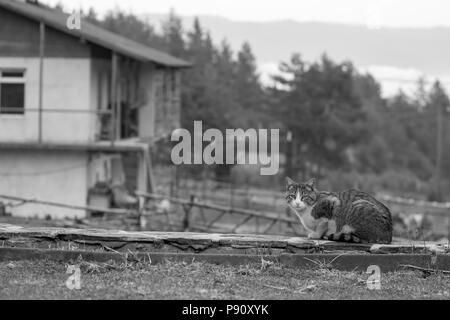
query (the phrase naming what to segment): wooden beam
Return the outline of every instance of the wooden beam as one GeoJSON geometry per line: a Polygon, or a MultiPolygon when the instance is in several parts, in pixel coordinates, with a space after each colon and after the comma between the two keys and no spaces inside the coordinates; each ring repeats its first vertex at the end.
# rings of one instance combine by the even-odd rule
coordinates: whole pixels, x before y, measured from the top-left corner
{"type": "MultiPolygon", "coordinates": [[[[233,213],[237,214],[250,216],[273,221],[277,222],[294,223],[301,223],[296,219],[284,217],[280,217],[276,214],[269,213],[246,209],[236,208],[225,206],[200,202],[195,202],[196,207],[214,210],[222,212],[233,213]]],[[[189,200],[161,195],[146,193],[139,190],[135,192],[136,195],[150,199],[161,200],[167,199],[171,202],[183,205],[188,205],[192,202],[189,200]]]]}
{"type": "Polygon", "coordinates": [[[40,150],[63,151],[76,151],[99,152],[117,153],[120,152],[133,152],[142,153],[143,149],[142,145],[125,144],[121,144],[117,143],[113,145],[109,143],[99,144],[101,143],[73,143],[69,144],[59,143],[43,143],[39,144],[30,142],[28,143],[19,143],[21,142],[14,143],[12,142],[8,143],[4,143],[0,142],[0,150],[40,150]]]}
{"type": "Polygon", "coordinates": [[[143,152],[138,155],[137,167],[138,165],[137,172],[136,180],[136,185],[139,189],[143,187],[143,190],[148,190],[148,170],[145,152],[143,152]]]}
{"type": "Polygon", "coordinates": [[[435,197],[440,201],[442,201],[442,189],[441,178],[442,164],[443,146],[444,124],[444,110],[442,109],[447,106],[437,105],[435,106],[438,108],[437,112],[437,125],[436,148],[436,163],[434,177],[434,185],[435,197]]]}
{"type": "Polygon", "coordinates": [[[43,81],[44,67],[45,45],[45,25],[42,21],[40,24],[40,29],[39,58],[39,86],[38,117],[38,142],[42,144],[43,138],[43,81]]]}
{"type": "Polygon", "coordinates": [[[121,59],[117,58],[117,77],[116,82],[117,80],[116,86],[117,84],[116,109],[116,122],[115,127],[116,125],[116,131],[115,136],[116,134],[116,139],[121,139],[122,137],[121,127],[122,119],[122,87],[123,81],[122,76],[123,74],[121,66],[121,59]]]}
{"type": "MultiPolygon", "coordinates": [[[[102,110],[82,109],[70,109],[50,108],[45,108],[44,112],[49,113],[85,113],[90,114],[88,113],[101,114],[109,114],[112,113],[108,110],[102,110]]],[[[27,108],[26,111],[29,112],[41,112],[41,108],[27,108]]],[[[8,111],[22,111],[22,108],[7,108],[8,111]]]]}
{"type": "Polygon", "coordinates": [[[437,270],[450,270],[450,251],[447,243],[423,242],[397,242],[390,245],[374,244],[357,244],[327,241],[317,241],[299,237],[286,237],[282,236],[178,232],[145,232],[93,229],[57,228],[35,227],[30,228],[12,225],[0,224],[0,237],[2,244],[0,251],[0,260],[40,259],[45,258],[66,260],[62,256],[77,257],[81,254],[85,258],[99,253],[98,259],[109,260],[112,248],[118,259],[123,258],[130,254],[134,257],[149,258],[154,263],[169,258],[184,260],[185,259],[212,263],[235,264],[244,264],[250,261],[260,263],[262,257],[288,265],[309,268],[325,267],[347,270],[357,269],[365,271],[369,265],[376,264],[384,271],[396,270],[404,265],[410,265],[437,270]],[[78,251],[73,245],[84,249],[78,251]]]}
{"type": "Polygon", "coordinates": [[[112,52],[111,65],[111,76],[110,83],[111,81],[110,88],[111,86],[110,99],[111,110],[110,133],[110,138],[112,145],[114,142],[117,138],[115,129],[116,127],[117,107],[116,109],[117,89],[117,63],[118,57],[116,52],[112,52]]]}
{"type": "Polygon", "coordinates": [[[50,201],[41,200],[33,198],[28,198],[6,195],[0,195],[0,199],[6,199],[14,201],[18,201],[24,203],[32,203],[45,205],[50,206],[63,208],[76,210],[80,210],[92,212],[101,212],[113,214],[119,214],[124,215],[129,213],[132,211],[125,209],[120,209],[108,208],[88,206],[73,205],[69,205],[50,201]]]}

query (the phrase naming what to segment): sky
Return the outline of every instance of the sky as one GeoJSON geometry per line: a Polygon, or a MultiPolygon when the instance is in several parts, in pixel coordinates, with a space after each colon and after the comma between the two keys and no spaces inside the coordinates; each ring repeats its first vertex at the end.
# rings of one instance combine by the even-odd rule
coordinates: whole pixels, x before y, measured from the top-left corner
{"type": "Polygon", "coordinates": [[[379,26],[416,27],[450,26],[450,1],[446,0],[319,0],[207,0],[75,0],[39,0],[42,2],[53,5],[60,2],[69,9],[94,7],[101,14],[116,6],[135,13],[167,13],[172,7],[179,15],[219,15],[233,20],[248,21],[271,21],[278,20],[315,21],[357,24],[369,24],[379,26]]]}
{"type": "MultiPolygon", "coordinates": [[[[178,15],[187,16],[210,15],[223,17],[237,21],[248,21],[257,22],[285,20],[326,22],[364,25],[369,28],[376,29],[387,27],[409,27],[414,28],[450,26],[450,0],[162,0],[38,0],[51,6],[61,2],[67,11],[71,11],[81,9],[86,10],[91,7],[101,16],[106,12],[117,7],[136,14],[166,14],[173,8],[178,15]]],[[[381,82],[383,95],[388,96],[396,93],[399,88],[409,93],[415,90],[417,77],[425,75],[420,70],[398,68],[394,66],[372,65],[361,71],[369,71],[381,82]]],[[[270,84],[270,75],[276,73],[278,66],[278,60],[267,63],[262,63],[258,66],[264,83],[270,84]]],[[[450,92],[450,74],[444,76],[443,83],[450,92]]],[[[436,77],[432,75],[426,75],[431,77],[426,80],[434,81],[436,77]]]]}

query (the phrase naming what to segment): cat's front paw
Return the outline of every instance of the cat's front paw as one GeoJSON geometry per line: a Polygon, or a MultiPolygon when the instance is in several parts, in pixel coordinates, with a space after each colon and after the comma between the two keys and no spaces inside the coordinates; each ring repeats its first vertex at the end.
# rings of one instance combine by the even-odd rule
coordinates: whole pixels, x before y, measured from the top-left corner
{"type": "Polygon", "coordinates": [[[309,239],[313,239],[317,240],[321,239],[321,235],[319,233],[315,232],[312,232],[308,234],[307,238],[309,239]]]}

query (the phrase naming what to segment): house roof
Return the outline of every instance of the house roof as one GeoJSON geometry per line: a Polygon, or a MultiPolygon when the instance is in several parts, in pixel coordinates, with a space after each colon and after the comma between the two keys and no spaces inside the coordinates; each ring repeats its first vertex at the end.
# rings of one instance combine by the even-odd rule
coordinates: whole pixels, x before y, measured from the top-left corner
{"type": "Polygon", "coordinates": [[[116,34],[86,21],[82,19],[81,26],[81,30],[71,30],[66,26],[66,22],[69,15],[55,10],[37,5],[15,0],[0,0],[0,6],[6,9],[21,15],[40,22],[65,33],[81,38],[85,39],[93,43],[104,47],[126,56],[145,62],[152,62],[169,67],[188,67],[192,65],[185,61],[170,55],[116,34]]]}

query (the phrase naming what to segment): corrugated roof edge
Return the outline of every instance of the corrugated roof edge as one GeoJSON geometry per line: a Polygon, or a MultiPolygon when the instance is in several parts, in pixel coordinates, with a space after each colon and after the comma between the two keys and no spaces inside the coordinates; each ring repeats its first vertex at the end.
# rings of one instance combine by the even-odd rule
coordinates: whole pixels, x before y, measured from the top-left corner
{"type": "Polygon", "coordinates": [[[69,14],[58,12],[52,9],[43,7],[39,5],[31,4],[14,0],[0,0],[0,6],[6,9],[35,20],[43,22],[51,27],[68,34],[85,39],[91,42],[107,48],[114,51],[141,61],[149,61],[169,67],[181,68],[192,67],[192,64],[188,62],[170,55],[166,53],[116,34],[86,21],[82,19],[81,30],[71,30],[65,25],[69,14]]]}

